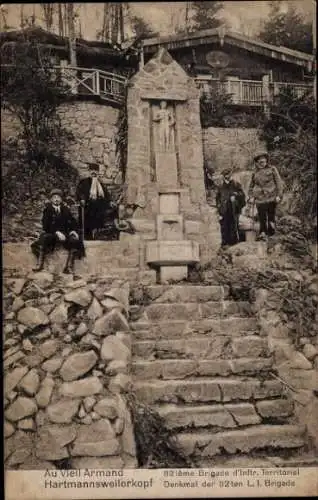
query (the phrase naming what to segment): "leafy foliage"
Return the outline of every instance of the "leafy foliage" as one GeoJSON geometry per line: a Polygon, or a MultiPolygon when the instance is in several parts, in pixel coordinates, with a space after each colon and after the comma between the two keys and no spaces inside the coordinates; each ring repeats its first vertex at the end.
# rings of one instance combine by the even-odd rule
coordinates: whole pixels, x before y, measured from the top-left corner
{"type": "Polygon", "coordinates": [[[64,160],[64,152],[69,142],[73,140],[73,133],[62,126],[58,112],[59,107],[67,101],[68,88],[63,82],[60,74],[52,70],[49,52],[43,52],[37,42],[27,40],[14,45],[2,46],[3,64],[8,64],[3,69],[1,76],[1,104],[3,109],[8,110],[19,124],[17,136],[2,140],[2,157],[3,177],[2,196],[4,216],[3,225],[5,239],[19,239],[32,236],[38,228],[34,225],[41,213],[49,191],[54,187],[65,189],[65,186],[75,185],[78,175],[75,169],[64,160]]]}
{"type": "MultiPolygon", "coordinates": [[[[196,280],[208,285],[218,283],[229,286],[231,298],[235,300],[248,300],[252,301],[256,290],[261,289],[266,289],[275,305],[275,309],[289,326],[290,337],[297,346],[300,337],[314,337],[318,334],[317,317],[318,295],[317,275],[308,263],[314,259],[305,260],[303,256],[308,255],[308,242],[304,242],[303,237],[298,231],[294,231],[288,243],[288,235],[281,231],[276,237],[275,245],[281,244],[286,259],[286,251],[294,257],[295,268],[297,271],[286,271],[275,267],[275,259],[269,261],[264,270],[250,269],[232,264],[231,259],[224,261],[227,256],[225,251],[223,256],[204,266],[200,266],[197,272],[196,280]],[[304,243],[298,246],[298,252],[291,246],[291,242],[298,239],[304,243]]],[[[285,220],[285,233],[289,226],[285,220]]]]}
{"type": "Polygon", "coordinates": [[[128,404],[132,415],[137,451],[137,456],[139,467],[148,468],[188,468],[194,466],[180,449],[177,442],[173,431],[167,428],[164,419],[154,410],[147,405],[140,403],[132,393],[128,398],[128,404]]]}
{"type": "Polygon", "coordinates": [[[190,31],[195,31],[200,30],[211,29],[216,28],[222,24],[222,22],[218,16],[217,16],[223,5],[223,2],[217,1],[193,1],[191,6],[193,11],[194,11],[192,19],[192,26],[190,31]]]}
{"type": "Polygon", "coordinates": [[[128,124],[127,101],[127,95],[125,97],[124,103],[120,109],[117,121],[117,127],[118,131],[116,137],[116,153],[119,158],[119,165],[122,175],[122,181],[125,182],[126,171],[128,148],[128,124]]]}
{"type": "Polygon", "coordinates": [[[201,124],[203,128],[205,128],[213,126],[224,127],[226,122],[226,115],[229,115],[227,106],[231,103],[232,99],[230,95],[225,92],[223,87],[222,82],[215,81],[217,82],[209,82],[209,90],[202,93],[200,100],[200,110],[201,124]]]}
{"type": "Polygon", "coordinates": [[[272,106],[270,119],[266,121],[260,135],[261,140],[265,140],[273,161],[278,167],[287,187],[287,195],[290,199],[289,212],[305,221],[310,221],[315,219],[317,212],[317,179],[316,156],[317,151],[316,138],[316,108],[312,95],[305,95],[300,98],[295,97],[292,91],[285,89],[280,93],[272,106]]]}
{"type": "Polygon", "coordinates": [[[281,9],[280,2],[274,1],[271,10],[269,17],[264,26],[260,34],[260,38],[265,42],[280,46],[284,46],[288,48],[305,52],[312,53],[313,48],[312,27],[310,22],[305,21],[304,17],[290,4],[287,12],[282,12],[281,9]]]}
{"type": "Polygon", "coordinates": [[[33,41],[27,41],[8,48],[2,47],[3,63],[9,63],[2,72],[1,85],[1,104],[3,108],[9,110],[22,126],[20,136],[26,151],[29,160],[42,161],[47,154],[56,153],[62,154],[64,148],[68,141],[72,139],[72,134],[63,128],[57,111],[60,105],[65,102],[68,88],[63,82],[60,72],[52,71],[49,54],[40,50],[39,46],[33,41]]]}

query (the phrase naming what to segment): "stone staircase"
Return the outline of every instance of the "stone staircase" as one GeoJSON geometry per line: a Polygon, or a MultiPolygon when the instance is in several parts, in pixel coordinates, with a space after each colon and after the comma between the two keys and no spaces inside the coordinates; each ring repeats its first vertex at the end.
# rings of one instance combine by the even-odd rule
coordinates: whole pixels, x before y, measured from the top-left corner
{"type": "Polygon", "coordinates": [[[246,302],[231,301],[227,287],[188,285],[150,285],[146,289],[149,304],[145,306],[139,318],[130,322],[133,333],[133,370],[136,394],[139,400],[152,406],[164,417],[168,426],[176,431],[180,445],[188,457],[198,466],[256,464],[255,459],[268,466],[269,456],[286,461],[304,449],[304,430],[295,421],[293,415],[293,403],[281,383],[270,374],[273,367],[273,360],[268,348],[267,338],[259,336],[257,323],[251,312],[251,305],[246,302]]]}

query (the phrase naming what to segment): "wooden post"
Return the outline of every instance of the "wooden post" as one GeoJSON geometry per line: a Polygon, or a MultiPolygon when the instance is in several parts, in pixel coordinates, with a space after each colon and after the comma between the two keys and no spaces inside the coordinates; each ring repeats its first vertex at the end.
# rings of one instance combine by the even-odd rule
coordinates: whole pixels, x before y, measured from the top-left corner
{"type": "Polygon", "coordinates": [[[100,94],[100,85],[99,70],[96,70],[95,73],[95,94],[99,96],[100,94]]]}
{"type": "Polygon", "coordinates": [[[263,101],[264,113],[267,119],[268,118],[270,117],[270,111],[269,107],[270,99],[270,92],[269,79],[269,75],[267,74],[263,76],[262,79],[263,101]]]}
{"type": "Polygon", "coordinates": [[[143,46],[141,46],[140,50],[140,54],[139,69],[140,71],[144,66],[144,55],[143,46]]]}

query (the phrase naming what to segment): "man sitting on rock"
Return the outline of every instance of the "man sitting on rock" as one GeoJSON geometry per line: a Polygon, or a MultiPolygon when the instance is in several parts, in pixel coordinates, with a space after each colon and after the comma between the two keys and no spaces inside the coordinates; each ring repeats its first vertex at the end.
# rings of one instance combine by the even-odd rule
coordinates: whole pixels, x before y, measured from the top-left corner
{"type": "Polygon", "coordinates": [[[37,272],[43,270],[45,256],[49,253],[53,252],[58,246],[62,246],[68,250],[68,255],[65,267],[63,272],[69,274],[73,271],[75,257],[82,258],[85,255],[83,243],[79,237],[78,224],[68,207],[62,201],[63,195],[61,190],[57,189],[53,189],[50,194],[50,201],[44,209],[42,219],[43,231],[38,240],[31,245],[32,252],[38,257],[38,264],[33,270],[37,272]]]}

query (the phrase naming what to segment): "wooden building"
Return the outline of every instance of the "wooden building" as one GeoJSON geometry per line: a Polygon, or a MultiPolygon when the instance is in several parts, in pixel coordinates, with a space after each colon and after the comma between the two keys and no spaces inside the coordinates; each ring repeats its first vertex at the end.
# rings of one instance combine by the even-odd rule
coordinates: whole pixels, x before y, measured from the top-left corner
{"type": "Polygon", "coordinates": [[[70,43],[68,38],[59,36],[36,26],[28,28],[0,33],[1,66],[13,64],[17,45],[29,44],[35,42],[40,52],[49,56],[53,68],[62,72],[66,82],[70,85],[71,92],[76,95],[98,99],[106,103],[121,103],[124,99],[127,80],[136,70],[138,66],[138,50],[130,47],[125,50],[115,44],[111,43],[76,39],[74,46],[76,57],[76,65],[71,65],[70,43]]]}
{"type": "Polygon", "coordinates": [[[236,33],[219,28],[196,32],[191,34],[147,39],[142,42],[141,51],[141,63],[145,63],[155,54],[159,47],[165,47],[187,72],[196,78],[203,91],[208,91],[210,81],[220,81],[227,93],[231,94],[233,104],[247,106],[261,106],[272,99],[282,87],[291,87],[298,97],[305,92],[313,89],[314,75],[314,56],[287,48],[271,45],[236,33]]]}
{"type": "Polygon", "coordinates": [[[52,66],[62,71],[74,94],[98,98],[104,102],[122,103],[124,99],[126,86],[130,76],[134,73],[156,53],[159,47],[165,47],[186,71],[195,78],[203,92],[210,92],[210,82],[217,82],[226,93],[231,95],[232,104],[246,109],[265,107],[283,87],[290,87],[298,97],[314,88],[314,56],[286,48],[272,45],[220,28],[201,31],[189,34],[139,40],[121,46],[111,43],[76,39],[74,46],[76,54],[76,66],[71,65],[69,39],[44,30],[39,27],[33,26],[25,29],[0,33],[1,64],[8,63],[14,55],[16,44],[27,43],[35,40],[41,49],[50,54],[52,66]]]}

